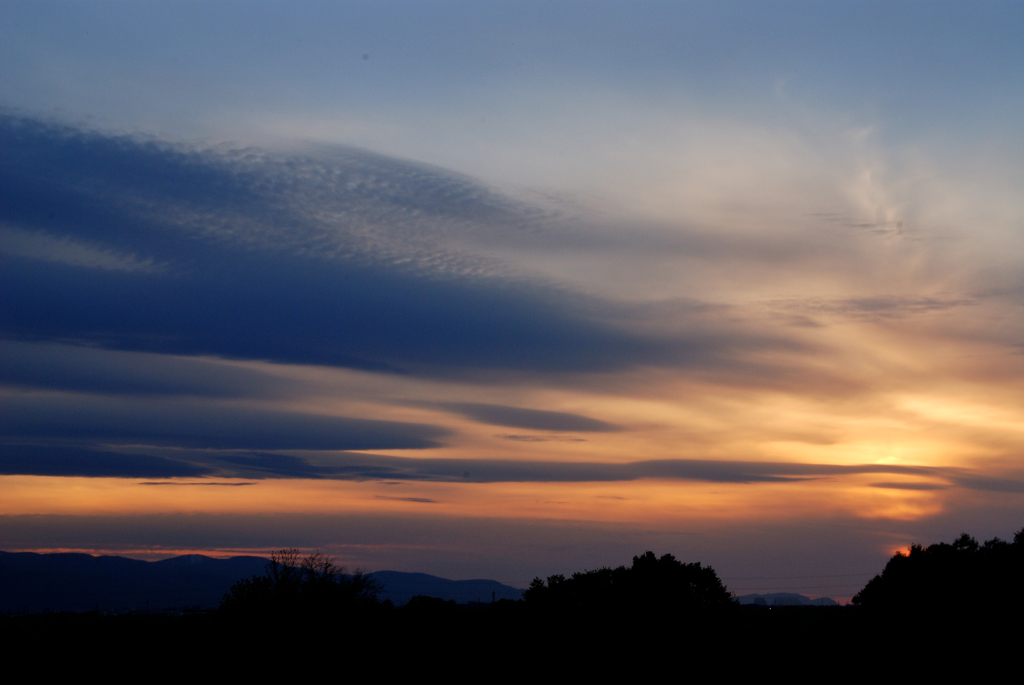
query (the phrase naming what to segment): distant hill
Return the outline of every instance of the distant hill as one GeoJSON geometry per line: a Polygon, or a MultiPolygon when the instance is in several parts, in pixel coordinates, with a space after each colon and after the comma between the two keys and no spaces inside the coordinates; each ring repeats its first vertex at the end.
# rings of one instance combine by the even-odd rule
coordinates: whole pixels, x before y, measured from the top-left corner
{"type": "Polygon", "coordinates": [[[768,594],[750,594],[736,597],[741,605],[756,604],[762,604],[768,606],[840,606],[837,602],[827,597],[812,599],[796,593],[772,593],[768,594]]]}
{"type": "MultiPolygon", "coordinates": [[[[188,555],[152,562],[113,556],[95,556],[77,553],[38,554],[0,552],[0,613],[7,614],[99,610],[105,613],[124,613],[134,611],[161,611],[188,608],[215,608],[232,585],[239,580],[263,574],[268,558],[245,556],[219,559],[198,555],[188,555]]],[[[384,587],[379,597],[400,605],[419,594],[464,603],[475,601],[488,602],[492,599],[521,599],[523,591],[491,580],[454,581],[420,573],[381,571],[370,575],[384,587]]]]}
{"type": "Polygon", "coordinates": [[[45,554],[0,552],[0,611],[6,614],[54,611],[83,611],[96,610],[118,613],[135,610],[158,610],[196,606],[205,608],[217,606],[225,592],[239,579],[262,573],[267,560],[259,557],[244,556],[227,559],[216,559],[199,555],[188,555],[152,562],[113,556],[94,556],[76,553],[45,554]]]}
{"type": "Polygon", "coordinates": [[[458,603],[485,602],[504,599],[521,600],[524,591],[492,580],[450,580],[422,573],[408,573],[392,571],[381,571],[369,574],[384,587],[379,596],[382,599],[389,599],[397,605],[403,605],[414,596],[421,595],[456,601],[458,603]]]}

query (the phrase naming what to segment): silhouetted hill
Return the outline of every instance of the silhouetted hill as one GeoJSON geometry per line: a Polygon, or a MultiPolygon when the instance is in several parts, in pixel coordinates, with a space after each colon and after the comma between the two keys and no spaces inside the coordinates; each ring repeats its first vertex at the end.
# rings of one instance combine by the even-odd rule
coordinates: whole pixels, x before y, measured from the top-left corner
{"type": "Polygon", "coordinates": [[[741,605],[756,604],[763,604],[767,606],[840,606],[837,602],[827,597],[812,599],[800,594],[779,592],[781,593],[757,594],[749,594],[736,597],[741,605]]]}
{"type": "Polygon", "coordinates": [[[382,585],[383,589],[378,598],[384,600],[390,599],[395,605],[403,605],[415,596],[425,596],[454,601],[458,603],[487,602],[504,599],[517,600],[522,599],[524,591],[492,580],[450,580],[422,573],[410,573],[391,571],[381,571],[370,574],[371,578],[382,585]]]}
{"type": "Polygon", "coordinates": [[[45,554],[0,552],[0,612],[8,614],[53,611],[85,611],[99,609],[106,612],[120,612],[188,607],[215,607],[232,584],[240,579],[263,571],[267,560],[257,557],[238,557],[220,559],[191,555],[154,562],[111,556],[94,556],[76,553],[45,554]]]}
{"type": "MultiPolygon", "coordinates": [[[[225,594],[237,581],[263,574],[269,560],[263,557],[247,556],[219,559],[198,555],[186,555],[153,562],[114,556],[95,556],[77,553],[38,554],[0,552],[0,613],[9,614],[99,610],[104,613],[123,613],[135,611],[158,611],[197,607],[205,609],[217,608],[225,594]]],[[[453,581],[425,574],[381,571],[369,575],[383,586],[380,598],[401,605],[417,594],[462,603],[495,599],[521,599],[523,591],[491,580],[453,581]]]]}

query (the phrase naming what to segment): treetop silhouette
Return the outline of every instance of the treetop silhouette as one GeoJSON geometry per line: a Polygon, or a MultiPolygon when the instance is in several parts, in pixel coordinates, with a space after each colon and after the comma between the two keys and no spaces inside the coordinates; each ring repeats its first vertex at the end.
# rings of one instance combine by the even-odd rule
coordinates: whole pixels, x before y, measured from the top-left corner
{"type": "Polygon", "coordinates": [[[587,612],[668,613],[721,609],[733,606],[734,600],[712,567],[694,563],[681,563],[671,553],[658,557],[650,550],[633,558],[631,567],[620,566],[614,569],[606,567],[577,573],[568,578],[562,575],[549,576],[546,582],[538,577],[534,579],[524,595],[526,605],[567,613],[587,612]]]}
{"type": "Polygon", "coordinates": [[[872,608],[902,610],[940,609],[945,610],[979,610],[1000,607],[1019,609],[1023,603],[1019,591],[1020,578],[1024,577],[1024,528],[1015,534],[1012,544],[996,537],[981,543],[965,532],[951,543],[938,543],[925,547],[919,544],[911,544],[908,553],[898,551],[887,563],[881,574],[877,575],[852,599],[853,603],[872,608]]]}
{"type": "Polygon", "coordinates": [[[220,605],[221,612],[230,616],[274,616],[285,614],[322,615],[326,617],[338,613],[370,609],[381,605],[377,597],[380,586],[368,576],[357,570],[352,574],[347,574],[344,568],[334,564],[330,557],[317,550],[302,559],[297,549],[290,548],[273,552],[263,575],[235,583],[224,597],[220,605]]]}

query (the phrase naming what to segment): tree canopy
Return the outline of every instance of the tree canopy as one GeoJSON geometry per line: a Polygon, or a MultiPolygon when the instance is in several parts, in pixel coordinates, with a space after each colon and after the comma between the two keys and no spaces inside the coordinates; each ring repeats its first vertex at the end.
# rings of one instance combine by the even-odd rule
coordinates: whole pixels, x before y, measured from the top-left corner
{"type": "Polygon", "coordinates": [[[1022,603],[1019,587],[1020,580],[1024,575],[1024,528],[1016,533],[1011,543],[995,537],[980,544],[966,532],[951,543],[938,543],[925,547],[919,544],[910,545],[908,553],[898,552],[888,561],[881,574],[875,576],[853,599],[853,603],[867,607],[889,609],[911,609],[976,610],[993,608],[997,606],[1020,609],[1022,603]]]}
{"type": "Polygon", "coordinates": [[[319,615],[324,617],[380,606],[377,595],[381,588],[370,577],[358,571],[348,574],[327,556],[317,551],[301,559],[297,549],[285,549],[273,553],[263,575],[240,581],[234,584],[221,602],[221,612],[230,616],[279,616],[283,614],[319,615]]]}
{"type": "Polygon", "coordinates": [[[633,558],[631,566],[607,567],[576,573],[567,578],[562,575],[549,576],[546,581],[539,578],[534,579],[524,597],[527,605],[552,610],[574,613],[584,612],[653,613],[673,614],[681,612],[720,609],[732,606],[735,601],[712,567],[694,563],[682,563],[669,553],[658,558],[651,550],[633,558]]]}

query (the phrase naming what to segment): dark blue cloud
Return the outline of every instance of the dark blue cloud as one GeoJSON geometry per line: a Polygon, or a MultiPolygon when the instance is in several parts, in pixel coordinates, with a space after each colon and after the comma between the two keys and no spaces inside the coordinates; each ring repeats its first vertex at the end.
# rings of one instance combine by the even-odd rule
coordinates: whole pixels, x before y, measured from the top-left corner
{"type": "Polygon", "coordinates": [[[834,476],[873,473],[931,476],[947,475],[945,471],[928,467],[879,465],[838,465],[702,460],[649,460],[623,463],[511,461],[507,460],[410,458],[355,454],[334,456],[326,465],[332,465],[336,470],[335,478],[386,478],[400,480],[431,480],[467,482],[614,482],[644,479],[661,479],[732,483],[787,482],[834,476]]]}
{"type": "Polygon", "coordinates": [[[612,306],[548,286],[504,277],[474,275],[474,265],[443,241],[448,230],[527,231],[532,211],[462,177],[361,152],[343,151],[327,159],[273,157],[256,151],[222,152],[184,149],[128,137],[105,136],[10,116],[0,117],[0,229],[15,230],[18,241],[39,239],[36,252],[63,240],[63,251],[86,250],[129,264],[155,265],[153,269],[89,268],[86,259],[45,258],[0,244],[0,338],[69,341],[116,349],[268,360],[435,374],[488,370],[542,373],[611,370],[638,364],[703,364],[743,341],[702,331],[669,340],[640,335],[613,321],[612,306]]]}
{"type": "Polygon", "coordinates": [[[189,396],[235,398],[259,398],[280,396],[297,390],[295,384],[286,379],[271,376],[252,369],[229,365],[214,360],[109,350],[93,347],[0,340],[0,384],[17,387],[108,394],[155,396],[189,396]]]}
{"type": "Polygon", "coordinates": [[[303,452],[287,455],[271,451],[196,450],[192,449],[159,450],[136,448],[117,450],[68,444],[22,443],[0,442],[0,474],[143,478],[219,477],[252,479],[283,478],[379,481],[395,484],[406,482],[452,482],[477,483],[528,482],[544,483],[621,482],[651,479],[743,484],[762,483],[798,483],[808,480],[867,474],[881,474],[932,479],[903,482],[878,482],[872,487],[929,491],[957,487],[973,490],[1004,492],[1023,492],[1024,482],[1016,477],[992,478],[964,469],[940,467],[868,464],[838,465],[829,464],[698,460],[650,460],[622,463],[578,462],[539,462],[479,459],[415,458],[350,452],[303,452]]]}
{"type": "Polygon", "coordinates": [[[238,407],[195,401],[185,403],[172,400],[76,395],[26,394],[0,395],[0,438],[10,441],[69,440],[94,443],[124,443],[199,448],[274,450],[283,449],[338,450],[355,449],[415,449],[435,446],[445,430],[436,426],[238,407]]]}
{"type": "Polygon", "coordinates": [[[209,466],[187,461],[182,461],[151,455],[132,453],[120,453],[91,449],[70,445],[0,444],[0,475],[64,476],[147,478],[166,478],[208,476],[217,472],[209,466]]]}
{"type": "MultiPolygon", "coordinates": [[[[409,482],[422,481],[480,483],[520,482],[562,483],[587,482],[623,482],[644,479],[656,479],[745,484],[770,482],[781,483],[859,474],[882,474],[924,477],[971,489],[991,489],[988,483],[978,483],[970,471],[929,467],[867,464],[843,465],[701,460],[651,460],[621,463],[581,462],[544,462],[480,459],[414,458],[352,452],[325,452],[309,451],[287,454],[270,451],[210,450],[183,449],[155,451],[155,457],[127,455],[95,447],[86,450],[78,447],[52,446],[41,448],[19,445],[0,450],[0,472],[34,474],[33,450],[40,448],[39,475],[51,474],[56,469],[63,469],[62,475],[96,475],[94,468],[108,468],[103,474],[142,478],[156,477],[153,469],[169,471],[165,477],[202,475],[253,479],[276,478],[303,478],[364,481],[409,482]],[[58,457],[67,454],[67,464],[57,464],[58,457]],[[95,467],[93,463],[116,465],[95,467]]],[[[1019,481],[1003,479],[1002,490],[1021,488],[1019,481]]],[[[879,487],[905,487],[899,484],[882,483],[879,487]]],[[[922,489],[921,483],[910,483],[908,487],[922,489]]],[[[148,450],[134,448],[134,452],[145,455],[148,450]]],[[[941,482],[933,487],[946,487],[941,482]]]]}
{"type": "MultiPolygon", "coordinates": [[[[148,477],[159,475],[330,478],[463,478],[464,464],[436,462],[437,472],[422,472],[425,465],[358,459],[325,460],[276,454],[282,450],[350,450],[413,449],[437,446],[447,431],[434,426],[247,408],[224,400],[272,399],[300,391],[293,382],[199,356],[335,366],[442,377],[529,377],[609,371],[640,365],[732,365],[733,350],[767,344],[759,338],[724,333],[706,322],[681,335],[642,334],[644,312],[509,275],[459,246],[481,236],[492,242],[507,233],[536,231],[540,213],[457,174],[354,150],[314,150],[304,157],[271,155],[260,151],[186,148],[128,136],[111,136],[9,115],[0,115],[0,408],[0,442],[52,450],[38,461],[38,473],[148,477]],[[133,460],[103,445],[138,445],[142,451],[171,447],[184,451],[133,460]]],[[[615,430],[610,424],[573,414],[488,404],[456,403],[435,406],[484,423],[537,430],[587,432],[615,430]]],[[[474,478],[575,479],[575,466],[529,474],[491,463],[474,467],[474,478]]],[[[7,468],[32,473],[29,452],[8,452],[7,468]]],[[[599,466],[584,472],[600,479],[635,477],[599,466]]]]}
{"type": "Polygon", "coordinates": [[[616,431],[617,427],[611,424],[581,415],[570,413],[530,409],[510,406],[479,403],[439,403],[435,406],[462,415],[484,424],[549,431],[598,432],[616,431]]]}

